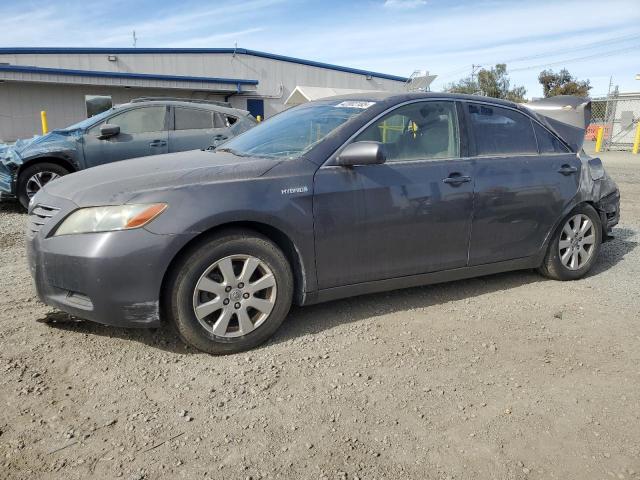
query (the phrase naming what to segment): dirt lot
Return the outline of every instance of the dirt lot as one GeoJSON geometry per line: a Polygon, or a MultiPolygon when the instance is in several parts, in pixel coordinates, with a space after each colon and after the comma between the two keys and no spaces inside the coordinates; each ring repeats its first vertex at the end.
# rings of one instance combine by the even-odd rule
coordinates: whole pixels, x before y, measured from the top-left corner
{"type": "Polygon", "coordinates": [[[0,244],[3,260],[0,269],[0,478],[177,478],[254,479],[267,478],[394,479],[415,478],[640,479],[640,227],[640,156],[608,153],[604,163],[623,191],[623,210],[615,241],[605,244],[594,273],[580,281],[559,284],[527,271],[358,298],[294,310],[275,338],[261,349],[235,356],[212,357],[187,349],[167,331],[130,331],[74,321],[38,303],[26,270],[22,229],[26,217],[10,205],[0,206],[0,244]]]}

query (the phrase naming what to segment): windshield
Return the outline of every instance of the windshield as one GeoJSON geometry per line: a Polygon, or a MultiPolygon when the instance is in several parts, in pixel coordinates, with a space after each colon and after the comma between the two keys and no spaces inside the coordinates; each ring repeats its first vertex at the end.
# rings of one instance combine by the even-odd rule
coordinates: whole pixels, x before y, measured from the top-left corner
{"type": "Polygon", "coordinates": [[[332,132],[353,117],[361,113],[375,102],[359,101],[328,101],[302,105],[283,112],[251,129],[245,133],[227,142],[216,150],[221,151],[227,151],[240,156],[252,156],[271,157],[281,159],[292,159],[301,156],[332,132]]]}
{"type": "Polygon", "coordinates": [[[94,123],[99,122],[107,117],[114,112],[113,108],[105,111],[88,118],[76,123],[66,127],[61,130],[69,130],[67,131],[78,129],[84,129],[93,125],[94,123]]]}

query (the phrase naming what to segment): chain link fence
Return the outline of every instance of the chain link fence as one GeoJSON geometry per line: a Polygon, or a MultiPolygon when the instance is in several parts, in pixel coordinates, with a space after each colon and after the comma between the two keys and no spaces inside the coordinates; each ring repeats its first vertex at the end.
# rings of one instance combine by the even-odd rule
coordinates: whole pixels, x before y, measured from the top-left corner
{"type": "Polygon", "coordinates": [[[586,140],[595,141],[599,127],[603,127],[603,150],[620,150],[631,151],[637,126],[640,119],[640,93],[634,94],[622,94],[614,93],[606,97],[592,99],[592,117],[591,122],[586,132],[586,140]]]}

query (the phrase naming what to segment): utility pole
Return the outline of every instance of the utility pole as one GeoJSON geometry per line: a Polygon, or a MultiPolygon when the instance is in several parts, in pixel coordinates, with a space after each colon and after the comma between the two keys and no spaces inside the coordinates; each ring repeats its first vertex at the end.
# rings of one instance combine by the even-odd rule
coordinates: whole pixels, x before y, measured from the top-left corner
{"type": "MultiPolygon", "coordinates": [[[[482,66],[480,65],[472,64],[471,80],[474,85],[476,82],[475,77],[476,79],[476,73],[482,66]]],[[[478,90],[474,93],[481,93],[478,87],[478,90]]]]}
{"type": "Polygon", "coordinates": [[[137,39],[135,30],[134,29],[132,33],[133,41],[133,47],[136,48],[137,44],[137,39]]]}

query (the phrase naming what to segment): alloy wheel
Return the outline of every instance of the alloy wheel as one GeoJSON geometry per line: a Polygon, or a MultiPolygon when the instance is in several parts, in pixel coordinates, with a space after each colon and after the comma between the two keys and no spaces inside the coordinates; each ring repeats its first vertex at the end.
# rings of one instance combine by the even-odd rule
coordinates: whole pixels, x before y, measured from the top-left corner
{"type": "Polygon", "coordinates": [[[28,197],[30,199],[46,184],[59,177],[60,175],[54,172],[48,171],[40,171],[33,175],[27,180],[25,190],[28,197]]]}
{"type": "Polygon", "coordinates": [[[595,249],[596,239],[595,228],[593,222],[587,215],[581,214],[577,214],[568,219],[563,228],[559,242],[559,253],[561,262],[563,266],[570,270],[577,270],[585,266],[591,258],[595,249]]]}
{"type": "Polygon", "coordinates": [[[274,307],[277,293],[276,281],[272,271],[261,259],[248,255],[232,255],[219,260],[206,269],[196,284],[193,296],[193,311],[200,324],[209,332],[217,336],[230,338],[246,335],[264,323],[274,307]]]}

